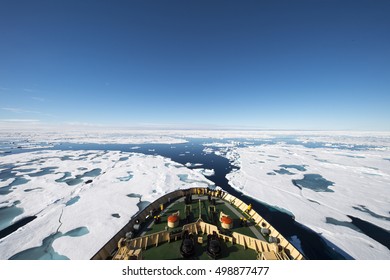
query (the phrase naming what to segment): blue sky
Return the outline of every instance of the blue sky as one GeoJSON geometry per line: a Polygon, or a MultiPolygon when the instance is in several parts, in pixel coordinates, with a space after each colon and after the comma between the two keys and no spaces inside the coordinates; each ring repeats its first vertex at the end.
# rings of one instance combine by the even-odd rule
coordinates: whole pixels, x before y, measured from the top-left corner
{"type": "Polygon", "coordinates": [[[226,1],[199,0],[193,1],[70,1],[33,1],[1,0],[0,8],[0,123],[19,125],[31,122],[55,125],[79,123],[115,126],[203,128],[314,129],[390,130],[390,1],[364,0],[226,1]]]}

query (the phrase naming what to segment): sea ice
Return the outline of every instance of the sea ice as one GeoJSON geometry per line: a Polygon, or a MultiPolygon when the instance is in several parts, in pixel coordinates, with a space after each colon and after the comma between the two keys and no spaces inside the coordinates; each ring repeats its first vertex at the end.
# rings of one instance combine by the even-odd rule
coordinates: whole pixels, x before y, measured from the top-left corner
{"type": "Polygon", "coordinates": [[[209,169],[199,168],[195,168],[197,169],[193,169],[199,172],[205,176],[213,176],[215,173],[214,169],[209,169]]]}
{"type": "Polygon", "coordinates": [[[185,165],[185,166],[190,168],[191,167],[198,167],[204,165],[200,163],[193,163],[187,162],[185,165]]]}
{"type": "MultiPolygon", "coordinates": [[[[140,208],[164,194],[179,188],[206,187],[214,184],[200,173],[177,164],[166,158],[134,153],[109,152],[97,151],[87,154],[83,151],[62,151],[47,150],[39,152],[30,152],[1,156],[2,164],[9,164],[17,162],[22,164],[30,162],[33,169],[51,171],[38,174],[25,175],[30,181],[13,187],[11,192],[0,196],[0,203],[1,207],[13,206],[18,200],[17,206],[20,211],[13,211],[12,221],[4,219],[4,227],[29,216],[37,216],[37,218],[0,240],[0,259],[39,256],[46,248],[50,249],[50,254],[41,255],[43,259],[51,256],[72,259],[89,259],[117,232],[119,231],[140,208]],[[80,178],[79,184],[66,184],[66,178],[80,178]],[[71,231],[78,228],[84,228],[83,234],[79,235],[71,231]],[[66,156],[71,157],[76,160],[61,160],[66,156]],[[185,175],[187,180],[180,180],[179,175],[185,175]],[[139,197],[128,197],[132,193],[137,193],[139,197]],[[39,187],[39,191],[27,191],[39,187]],[[125,161],[120,159],[124,156],[129,158],[125,161]],[[98,163],[91,159],[99,159],[98,163]],[[80,161],[79,157],[86,157],[80,161]],[[88,180],[93,181],[87,184],[88,180]]],[[[0,181],[0,186],[7,186],[12,179],[0,181]]]]}
{"type": "Polygon", "coordinates": [[[389,207],[390,203],[390,167],[382,158],[389,158],[389,151],[372,149],[361,151],[348,151],[331,148],[307,148],[300,145],[276,144],[231,149],[240,156],[235,162],[239,165],[239,169],[227,175],[230,184],[243,192],[271,205],[283,208],[292,213],[297,221],[323,235],[326,239],[357,259],[390,259],[390,249],[360,231],[328,221],[336,220],[346,224],[351,224],[351,217],[356,217],[390,231],[389,207]],[[283,167],[295,174],[278,174],[274,172],[283,167]],[[366,173],[376,173],[376,177],[366,173]]]}

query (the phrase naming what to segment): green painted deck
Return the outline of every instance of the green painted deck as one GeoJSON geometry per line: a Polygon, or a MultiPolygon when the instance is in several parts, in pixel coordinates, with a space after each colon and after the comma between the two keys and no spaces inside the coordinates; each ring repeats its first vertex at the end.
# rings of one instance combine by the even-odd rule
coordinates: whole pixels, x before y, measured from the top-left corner
{"type": "MultiPolygon", "coordinates": [[[[184,259],[180,254],[180,246],[182,241],[178,239],[178,241],[167,243],[162,244],[156,247],[151,247],[143,251],[143,259],[148,260],[160,260],[164,259],[167,260],[184,259]]],[[[221,256],[217,259],[224,260],[255,260],[257,256],[256,252],[250,249],[246,249],[239,245],[233,245],[230,243],[226,243],[221,241],[222,251],[221,256]]],[[[207,241],[207,236],[204,236],[204,240],[203,244],[195,243],[195,253],[192,257],[187,259],[198,260],[207,260],[211,258],[206,253],[207,241]]]]}
{"type": "MultiPolygon", "coordinates": [[[[220,199],[216,199],[216,207],[217,217],[214,221],[209,212],[209,206],[211,205],[206,196],[201,196],[193,195],[193,201],[191,205],[192,210],[191,217],[188,223],[197,222],[200,213],[202,220],[208,223],[215,224],[220,228],[219,215],[220,211],[230,216],[233,220],[233,231],[255,238],[259,238],[260,232],[260,227],[256,226],[254,227],[257,232],[257,235],[247,226],[240,225],[240,217],[248,218],[246,214],[242,213],[239,209],[235,209],[242,214],[239,216],[231,210],[232,205],[227,205],[227,202],[220,199]],[[199,198],[201,202],[201,204],[199,208],[199,198]]],[[[154,233],[165,230],[167,226],[167,218],[174,213],[180,211],[180,222],[178,227],[170,230],[180,229],[187,223],[185,220],[186,216],[185,211],[185,207],[184,198],[180,198],[180,199],[172,203],[161,215],[161,219],[160,223],[156,224],[153,222],[145,227],[143,231],[142,235],[146,235],[154,233]]]]}
{"type": "MultiPolygon", "coordinates": [[[[167,229],[171,231],[181,231],[182,227],[187,223],[192,223],[197,221],[199,217],[205,222],[217,225],[221,230],[221,225],[219,221],[219,216],[221,211],[233,219],[233,231],[252,237],[264,239],[260,232],[260,227],[256,226],[249,227],[240,225],[240,218],[248,218],[248,216],[240,210],[229,204],[225,201],[221,199],[217,199],[215,204],[216,212],[213,217],[209,210],[209,206],[212,205],[208,200],[207,196],[192,195],[192,199],[190,219],[186,222],[186,215],[184,197],[172,202],[161,214],[161,220],[157,225],[153,221],[143,227],[141,235],[147,235],[167,229]],[[167,217],[179,211],[180,215],[180,222],[178,227],[170,230],[167,226],[167,217]]],[[[181,239],[176,241],[163,243],[158,246],[153,246],[143,251],[143,259],[157,260],[162,259],[183,259],[180,253],[181,239]]],[[[234,245],[229,242],[223,242],[221,239],[222,254],[218,259],[222,259],[252,260],[256,259],[257,255],[255,251],[250,249],[246,249],[242,246],[237,244],[234,245]]],[[[207,236],[203,234],[203,244],[195,243],[196,253],[189,259],[210,259],[206,252],[207,242],[207,236]]]]}

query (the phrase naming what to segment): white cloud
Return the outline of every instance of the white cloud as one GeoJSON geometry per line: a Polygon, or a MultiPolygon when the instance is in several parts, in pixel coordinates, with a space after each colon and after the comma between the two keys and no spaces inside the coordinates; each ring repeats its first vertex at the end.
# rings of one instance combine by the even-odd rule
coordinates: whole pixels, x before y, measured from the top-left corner
{"type": "Polygon", "coordinates": [[[13,123],[13,122],[16,123],[35,123],[40,122],[40,120],[34,119],[0,119],[0,122],[13,123]]]}
{"type": "Polygon", "coordinates": [[[23,109],[19,108],[9,107],[4,107],[0,109],[6,111],[7,111],[20,114],[23,113],[27,113],[42,114],[41,112],[28,110],[23,109]]]}
{"type": "Polygon", "coordinates": [[[39,111],[27,110],[21,108],[7,107],[2,107],[4,108],[0,108],[2,110],[10,112],[17,114],[36,114],[44,116],[53,117],[53,115],[51,114],[40,112],[39,111]]]}

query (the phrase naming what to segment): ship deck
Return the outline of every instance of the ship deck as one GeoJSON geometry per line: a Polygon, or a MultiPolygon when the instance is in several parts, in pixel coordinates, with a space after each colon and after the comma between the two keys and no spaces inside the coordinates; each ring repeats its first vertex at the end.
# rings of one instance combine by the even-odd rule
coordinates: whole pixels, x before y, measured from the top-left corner
{"type": "MultiPolygon", "coordinates": [[[[168,243],[164,243],[158,246],[152,246],[143,252],[143,258],[147,260],[180,260],[184,259],[180,254],[180,250],[181,240],[176,241],[168,243]]],[[[258,254],[253,250],[249,249],[245,249],[241,246],[236,244],[236,245],[230,244],[232,243],[221,242],[222,250],[222,255],[217,259],[224,260],[255,260],[258,254]]],[[[211,258],[206,254],[207,241],[207,237],[205,234],[202,239],[206,241],[201,244],[196,243],[195,248],[195,254],[189,258],[185,259],[201,260],[207,260],[211,258]]]]}
{"type": "MultiPolygon", "coordinates": [[[[232,231],[240,233],[267,242],[267,237],[262,235],[259,226],[253,224],[247,214],[225,201],[221,199],[213,197],[216,202],[209,201],[207,195],[192,195],[192,202],[186,205],[190,205],[191,213],[187,221],[185,208],[186,206],[185,197],[182,197],[173,202],[165,209],[160,214],[160,222],[156,224],[153,219],[142,228],[138,236],[143,236],[167,230],[171,232],[179,232],[185,224],[195,222],[200,218],[205,222],[219,226],[219,230],[227,232],[232,231]],[[233,228],[230,230],[221,229],[219,221],[209,211],[209,206],[214,206],[218,217],[221,211],[233,219],[233,228]],[[171,229],[167,227],[167,217],[178,212],[180,219],[179,225],[171,229]],[[240,218],[244,219],[248,219],[245,225],[242,224],[240,218]]],[[[143,251],[143,259],[183,259],[180,253],[181,238],[176,241],[163,243],[158,246],[151,246],[143,251]]],[[[226,242],[221,242],[222,250],[222,254],[218,259],[256,259],[257,254],[254,250],[246,249],[242,246],[226,242]]],[[[190,259],[210,259],[206,253],[207,239],[207,235],[200,235],[202,242],[196,242],[195,253],[190,259]]]]}
{"type": "Polygon", "coordinates": [[[191,259],[208,259],[210,254],[212,258],[225,259],[273,259],[277,260],[304,259],[303,255],[284,237],[249,205],[237,198],[222,190],[214,190],[207,188],[190,188],[188,189],[179,189],[162,196],[134,215],[128,223],[117,233],[94,255],[92,259],[137,260],[148,259],[183,259],[182,254],[191,259]],[[179,219],[173,217],[168,220],[171,215],[178,215],[179,219]],[[168,223],[172,228],[168,227],[168,223]]]}
{"type": "MultiPolygon", "coordinates": [[[[160,223],[156,224],[152,221],[141,230],[141,236],[158,232],[166,229],[168,216],[179,211],[180,215],[180,222],[178,227],[170,230],[180,229],[187,223],[194,222],[200,218],[205,222],[218,225],[218,222],[214,221],[209,213],[208,209],[211,204],[205,196],[192,195],[191,211],[192,210],[190,221],[186,221],[184,197],[181,198],[175,201],[160,213],[161,217],[160,223]]],[[[240,225],[240,218],[248,218],[247,214],[236,208],[232,205],[221,199],[216,199],[215,207],[218,214],[221,211],[229,216],[233,219],[233,231],[265,241],[266,241],[265,237],[261,233],[260,227],[252,224],[250,220],[248,221],[246,226],[240,225]]]]}

